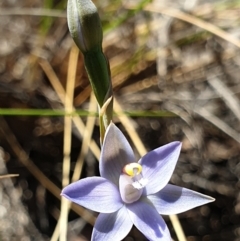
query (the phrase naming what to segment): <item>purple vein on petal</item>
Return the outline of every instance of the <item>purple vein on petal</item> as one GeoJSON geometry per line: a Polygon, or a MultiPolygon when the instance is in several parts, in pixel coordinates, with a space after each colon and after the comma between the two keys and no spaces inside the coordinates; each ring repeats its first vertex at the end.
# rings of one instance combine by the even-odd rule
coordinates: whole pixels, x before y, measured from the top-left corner
{"type": "Polygon", "coordinates": [[[104,178],[100,177],[88,177],[90,178],[85,178],[73,183],[69,185],[63,189],[61,195],[65,197],[71,201],[91,210],[98,212],[110,213],[116,211],[122,207],[123,205],[119,192],[118,188],[113,184],[104,178]]]}
{"type": "Polygon", "coordinates": [[[144,178],[148,179],[148,183],[145,188],[146,195],[155,193],[162,189],[169,181],[175,168],[180,153],[181,147],[181,143],[179,142],[172,142],[168,144],[156,149],[152,151],[151,151],[141,158],[139,162],[142,166],[143,168],[142,173],[144,178]]]}
{"type": "Polygon", "coordinates": [[[198,206],[200,206],[214,201],[215,199],[209,196],[193,191],[189,189],[169,184],[157,193],[152,195],[148,195],[147,197],[152,203],[160,214],[167,215],[182,213],[198,206]]]}
{"type": "Polygon", "coordinates": [[[128,211],[131,219],[135,226],[151,241],[171,241],[171,237],[167,226],[165,222],[162,217],[158,214],[157,210],[151,205],[147,203],[142,201],[140,201],[127,205],[128,211]]]}
{"type": "Polygon", "coordinates": [[[130,231],[133,225],[132,221],[130,220],[129,215],[127,211],[125,206],[124,205],[121,209],[116,212],[109,214],[102,214],[104,213],[99,214],[94,227],[92,237],[92,241],[119,241],[126,237],[126,236],[130,231]]]}
{"type": "Polygon", "coordinates": [[[104,141],[100,158],[100,175],[105,178],[111,181],[116,185],[118,186],[119,182],[119,178],[123,168],[126,164],[133,162],[135,162],[135,159],[133,151],[127,140],[121,131],[112,123],[111,123],[107,129],[104,141]]]}

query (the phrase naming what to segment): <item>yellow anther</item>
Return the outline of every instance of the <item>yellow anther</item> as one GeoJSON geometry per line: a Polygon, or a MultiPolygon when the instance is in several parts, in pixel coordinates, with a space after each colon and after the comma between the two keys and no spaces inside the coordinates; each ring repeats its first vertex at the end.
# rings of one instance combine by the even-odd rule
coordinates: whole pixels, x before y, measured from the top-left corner
{"type": "Polygon", "coordinates": [[[127,164],[125,167],[124,165],[123,172],[126,174],[132,177],[133,177],[141,173],[142,169],[142,166],[140,164],[136,163],[129,163],[131,164],[127,164]]]}

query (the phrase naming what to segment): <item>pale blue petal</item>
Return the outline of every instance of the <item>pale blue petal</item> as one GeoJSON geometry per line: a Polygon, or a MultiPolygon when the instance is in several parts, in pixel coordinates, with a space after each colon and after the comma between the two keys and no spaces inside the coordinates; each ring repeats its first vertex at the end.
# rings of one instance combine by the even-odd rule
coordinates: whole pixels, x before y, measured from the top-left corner
{"type": "Polygon", "coordinates": [[[85,178],[71,184],[65,187],[62,191],[61,195],[65,197],[71,201],[91,210],[98,212],[110,213],[116,211],[122,207],[123,205],[118,188],[113,184],[104,178],[100,177],[88,177],[90,178],[85,178]]]}
{"type": "Polygon", "coordinates": [[[109,214],[100,213],[97,219],[93,230],[92,237],[91,241],[119,241],[125,238],[130,231],[133,225],[125,206],[124,205],[121,209],[116,212],[109,214]]]}
{"type": "Polygon", "coordinates": [[[145,188],[145,193],[146,195],[151,194],[153,194],[161,190],[169,181],[175,168],[180,153],[181,147],[181,143],[179,142],[172,142],[168,144],[154,150],[148,153],[140,159],[139,164],[141,164],[143,168],[142,172],[143,178],[148,180],[148,182],[145,188]]]}
{"type": "Polygon", "coordinates": [[[133,162],[136,162],[135,159],[133,151],[124,135],[123,134],[112,122],[108,127],[106,131],[105,137],[100,158],[100,175],[105,178],[111,181],[116,185],[118,186],[119,184],[119,178],[123,168],[126,164],[133,162]]]}
{"type": "Polygon", "coordinates": [[[209,196],[193,191],[192,190],[169,184],[167,186],[162,189],[162,190],[155,194],[147,196],[147,197],[152,203],[160,214],[167,215],[176,214],[184,212],[191,209],[214,201],[215,199],[209,196]]]}
{"type": "Polygon", "coordinates": [[[127,206],[130,217],[134,225],[142,232],[144,236],[146,236],[149,241],[171,241],[171,237],[167,226],[165,222],[162,217],[158,214],[157,210],[151,205],[147,203],[140,201],[138,201],[132,204],[128,204],[127,206]]]}

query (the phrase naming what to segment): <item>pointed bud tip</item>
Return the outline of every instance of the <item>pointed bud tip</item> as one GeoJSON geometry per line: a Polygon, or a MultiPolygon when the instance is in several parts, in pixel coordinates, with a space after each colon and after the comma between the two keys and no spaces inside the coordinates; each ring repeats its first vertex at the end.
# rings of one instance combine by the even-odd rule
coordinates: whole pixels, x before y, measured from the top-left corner
{"type": "Polygon", "coordinates": [[[91,0],[68,0],[67,11],[67,18],[69,30],[72,37],[74,41],[79,48],[83,53],[93,50],[102,49],[102,41],[103,35],[102,30],[101,23],[96,6],[95,6],[91,0]]]}

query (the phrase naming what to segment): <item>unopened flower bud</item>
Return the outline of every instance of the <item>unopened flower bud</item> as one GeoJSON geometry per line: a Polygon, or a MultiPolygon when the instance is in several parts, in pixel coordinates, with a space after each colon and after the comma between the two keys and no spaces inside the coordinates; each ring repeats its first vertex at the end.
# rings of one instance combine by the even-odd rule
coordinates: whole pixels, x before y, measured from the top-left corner
{"type": "Polygon", "coordinates": [[[103,142],[105,130],[110,123],[112,119],[113,107],[112,88],[109,64],[107,59],[102,50],[102,45],[103,35],[101,23],[96,6],[95,6],[91,0],[68,0],[67,13],[67,17],[69,30],[72,37],[74,41],[83,54],[84,58],[85,67],[94,93],[102,113],[99,117],[100,133],[101,138],[101,142],[103,142]]]}
{"type": "Polygon", "coordinates": [[[102,42],[103,36],[101,23],[96,6],[95,6],[91,0],[68,0],[67,13],[67,17],[69,30],[72,37],[76,44],[83,53],[90,51],[97,51],[102,49],[102,42]]]}

